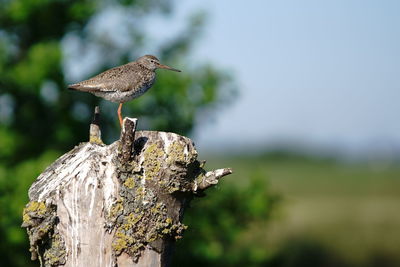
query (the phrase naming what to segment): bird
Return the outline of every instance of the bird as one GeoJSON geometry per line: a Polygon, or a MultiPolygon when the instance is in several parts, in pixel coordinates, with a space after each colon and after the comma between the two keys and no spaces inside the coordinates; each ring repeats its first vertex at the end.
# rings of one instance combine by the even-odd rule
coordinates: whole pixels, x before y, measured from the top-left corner
{"type": "Polygon", "coordinates": [[[101,73],[91,78],[74,84],[68,85],[68,89],[91,93],[96,96],[103,98],[109,101],[119,103],[118,111],[117,112],[121,128],[123,123],[121,112],[123,103],[124,103],[139,97],[151,88],[155,81],[157,69],[165,69],[177,72],[181,72],[180,70],[161,64],[158,58],[152,55],[144,55],[136,60],[123,65],[112,68],[101,73]]]}

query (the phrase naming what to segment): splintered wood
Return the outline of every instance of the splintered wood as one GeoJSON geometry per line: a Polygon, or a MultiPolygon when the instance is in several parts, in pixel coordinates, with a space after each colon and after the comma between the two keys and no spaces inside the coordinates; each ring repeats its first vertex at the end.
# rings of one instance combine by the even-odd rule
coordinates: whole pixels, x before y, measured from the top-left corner
{"type": "Polygon", "coordinates": [[[203,168],[204,162],[197,161],[197,153],[191,139],[173,133],[146,131],[135,132],[137,119],[125,118],[120,139],[109,146],[102,143],[99,128],[92,126],[90,142],[81,144],[59,158],[38,177],[29,190],[29,202],[24,210],[23,225],[27,230],[30,240],[32,259],[38,258],[43,266],[168,266],[171,256],[171,249],[175,240],[181,238],[187,226],[182,223],[183,213],[192,198],[206,189],[218,183],[219,179],[231,173],[231,169],[221,169],[207,172],[203,168]]]}

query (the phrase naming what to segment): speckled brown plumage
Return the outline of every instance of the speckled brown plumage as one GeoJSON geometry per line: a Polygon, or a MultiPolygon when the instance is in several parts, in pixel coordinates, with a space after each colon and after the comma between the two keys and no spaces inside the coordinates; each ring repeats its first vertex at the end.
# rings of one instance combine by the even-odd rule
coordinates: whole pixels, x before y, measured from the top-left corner
{"type": "Polygon", "coordinates": [[[155,70],[161,68],[181,72],[178,70],[167,66],[160,63],[156,57],[151,55],[146,55],[130,63],[110,69],[95,76],[87,80],[67,86],[70,89],[91,93],[110,101],[120,103],[118,114],[121,126],[122,124],[122,118],[120,112],[123,103],[124,103],[140,96],[146,92],[154,83],[156,75],[155,70]]]}

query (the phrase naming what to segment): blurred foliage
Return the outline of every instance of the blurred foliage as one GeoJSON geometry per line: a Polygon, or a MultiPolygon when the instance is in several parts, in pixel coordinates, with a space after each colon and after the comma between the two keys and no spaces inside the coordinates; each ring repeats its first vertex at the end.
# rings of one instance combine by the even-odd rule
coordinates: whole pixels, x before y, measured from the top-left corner
{"type": "Polygon", "coordinates": [[[246,186],[240,186],[229,183],[225,183],[220,187],[207,191],[207,197],[195,200],[191,207],[187,212],[183,222],[189,226],[182,241],[178,241],[173,260],[173,266],[259,266],[261,263],[269,259],[264,247],[260,246],[259,240],[252,238],[248,240],[246,235],[251,226],[255,224],[260,228],[265,228],[271,217],[271,212],[275,207],[279,200],[278,196],[270,193],[264,176],[254,173],[247,182],[246,186]]]}
{"type": "Polygon", "coordinates": [[[194,43],[201,34],[206,16],[201,12],[188,18],[187,25],[180,31],[174,31],[165,42],[154,42],[146,31],[149,20],[157,18],[167,21],[173,13],[173,2],[166,0],[69,0],[0,0],[0,228],[2,260],[1,266],[37,266],[29,260],[28,243],[26,235],[20,227],[22,208],[27,201],[27,190],[34,180],[55,158],[88,138],[88,129],[93,108],[97,103],[102,106],[102,128],[108,142],[119,135],[119,126],[116,114],[117,104],[108,103],[89,94],[67,91],[66,84],[89,78],[106,69],[128,62],[148,52],[148,46],[164,63],[183,70],[180,74],[159,72],[158,80],[149,95],[124,105],[123,113],[140,117],[140,128],[171,131],[186,135],[193,130],[196,119],[228,99],[234,90],[232,79],[225,72],[206,63],[193,63],[188,60],[194,43]]]}
{"type": "MultiPolygon", "coordinates": [[[[64,151],[87,138],[87,128],[94,105],[102,100],[88,94],[66,91],[67,75],[78,67],[86,76],[79,75],[81,79],[85,79],[115,65],[123,64],[145,53],[145,47],[149,45],[145,30],[146,18],[150,15],[168,16],[172,10],[172,4],[168,1],[102,1],[82,0],[78,1],[48,0],[16,0],[3,2],[0,6],[0,102],[2,106],[0,110],[0,132],[7,144],[13,144],[0,152],[0,160],[7,164],[13,164],[25,159],[39,155],[48,149],[64,151]],[[99,22],[104,16],[111,20],[117,20],[115,27],[99,22]],[[95,59],[86,56],[91,54],[95,59]]],[[[134,101],[124,106],[124,113],[141,117],[145,127],[187,134],[193,129],[195,119],[203,110],[214,107],[223,100],[222,94],[231,95],[232,82],[227,74],[209,65],[189,64],[185,67],[193,43],[200,34],[206,17],[200,12],[189,19],[187,27],[164,43],[158,44],[154,49],[163,62],[182,68],[184,72],[178,75],[160,71],[158,81],[147,98],[134,101]]],[[[102,112],[104,133],[118,132],[118,124],[116,118],[116,104],[111,104],[113,112],[102,112]]],[[[109,134],[108,139],[117,136],[109,134]]]]}

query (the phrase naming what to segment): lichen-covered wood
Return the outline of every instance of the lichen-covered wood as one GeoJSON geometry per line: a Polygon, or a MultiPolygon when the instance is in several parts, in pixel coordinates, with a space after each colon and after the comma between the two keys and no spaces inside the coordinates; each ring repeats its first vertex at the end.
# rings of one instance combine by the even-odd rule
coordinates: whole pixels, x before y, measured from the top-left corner
{"type": "Polygon", "coordinates": [[[42,173],[30,188],[29,193],[30,202],[26,206],[23,216],[23,227],[27,228],[31,247],[32,259],[39,258],[42,266],[167,266],[171,255],[171,248],[175,240],[181,238],[186,227],[182,222],[183,213],[191,199],[197,194],[217,183],[220,178],[232,172],[229,168],[206,172],[203,168],[204,163],[197,161],[197,153],[191,140],[173,133],[146,131],[135,132],[136,119],[125,118],[120,140],[110,145],[104,145],[100,137],[100,130],[92,125],[90,142],[81,144],[58,159],[42,173]]]}

